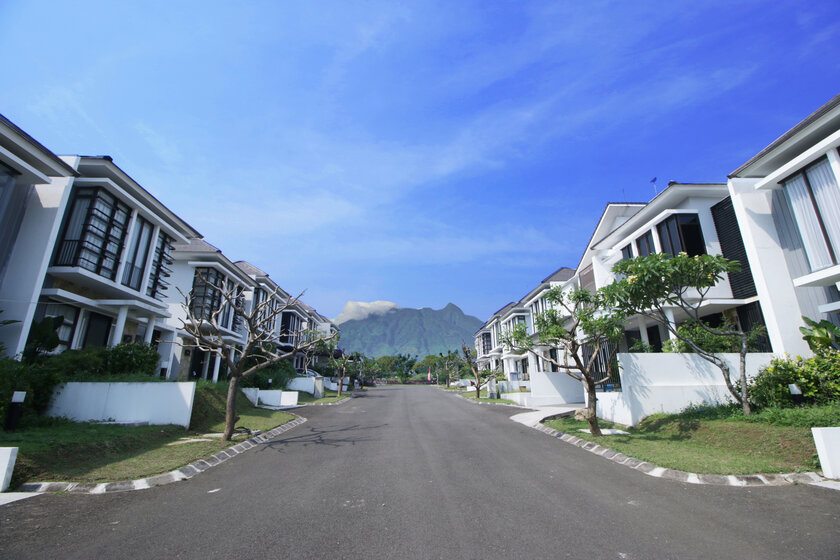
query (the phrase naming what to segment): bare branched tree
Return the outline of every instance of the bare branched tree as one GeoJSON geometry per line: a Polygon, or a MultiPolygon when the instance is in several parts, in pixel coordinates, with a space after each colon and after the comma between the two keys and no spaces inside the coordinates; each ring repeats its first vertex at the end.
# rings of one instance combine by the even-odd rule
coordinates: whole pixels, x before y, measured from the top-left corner
{"type": "Polygon", "coordinates": [[[230,376],[227,396],[224,440],[231,440],[237,418],[235,412],[236,400],[242,379],[283,360],[292,359],[299,353],[333,338],[335,334],[318,338],[301,337],[299,333],[287,332],[277,329],[278,318],[297,303],[300,296],[285,299],[279,298],[280,290],[276,289],[260,303],[248,310],[242,287],[230,285],[217,285],[209,280],[201,273],[197,271],[197,277],[204,288],[202,297],[197,297],[193,290],[188,295],[179,290],[184,300],[183,307],[186,313],[186,319],[182,321],[182,328],[192,339],[192,346],[199,350],[212,353],[226,365],[230,376]]]}

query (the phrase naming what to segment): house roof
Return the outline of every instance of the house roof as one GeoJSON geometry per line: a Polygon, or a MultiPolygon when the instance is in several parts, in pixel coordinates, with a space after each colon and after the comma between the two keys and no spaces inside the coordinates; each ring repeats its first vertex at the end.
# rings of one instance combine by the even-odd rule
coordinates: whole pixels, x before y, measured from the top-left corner
{"type": "Polygon", "coordinates": [[[110,179],[133,196],[138,198],[157,213],[176,233],[184,238],[200,238],[201,234],[183,219],[172,211],[115,163],[111,157],[106,155],[88,156],[79,156],[78,169],[79,176],[94,180],[100,178],[110,179]]]}
{"type": "MultiPolygon", "coordinates": [[[[755,175],[752,168],[760,168],[765,159],[775,159],[768,156],[777,151],[783,152],[797,141],[797,136],[807,140],[814,139],[819,140],[837,130],[838,120],[840,120],[840,112],[834,112],[840,105],[840,93],[826,103],[782,135],[730,174],[729,177],[762,176],[762,174],[755,175]]],[[[781,158],[790,158],[782,153],[781,158]]],[[[779,166],[770,161],[770,166],[779,166]]]]}
{"type": "Polygon", "coordinates": [[[263,271],[252,264],[244,260],[240,260],[233,263],[239,268],[245,272],[250,275],[257,276],[263,276],[268,278],[269,274],[263,271]]]}
{"type": "Polygon", "coordinates": [[[679,183],[671,181],[668,186],[641,209],[628,218],[625,222],[608,232],[591,245],[590,249],[604,248],[605,245],[615,243],[649,220],[667,209],[672,208],[681,201],[691,196],[700,196],[719,195],[723,198],[728,195],[728,189],[725,183],[679,183]]]}
{"type": "Polygon", "coordinates": [[[544,279],[543,279],[541,283],[554,282],[561,282],[569,279],[574,276],[576,270],[566,267],[561,267],[553,273],[544,279]]]}
{"type": "Polygon", "coordinates": [[[15,136],[18,144],[23,143],[16,150],[14,146],[6,146],[9,150],[22,160],[36,168],[47,177],[77,176],[77,172],[58,156],[44,146],[0,113],[0,127],[8,130],[7,136],[15,136]],[[30,148],[28,150],[19,148],[30,148]]]}
{"type": "Polygon", "coordinates": [[[610,233],[610,232],[603,233],[602,228],[605,224],[605,220],[612,210],[617,209],[623,210],[623,212],[615,213],[615,217],[625,213],[629,214],[628,218],[639,212],[647,203],[641,203],[637,202],[631,203],[624,203],[608,202],[605,207],[582,254],[578,264],[576,268],[576,272],[581,269],[584,262],[587,256],[594,245],[601,241],[602,237],[610,233]]]}
{"type": "Polygon", "coordinates": [[[253,286],[254,282],[249,276],[221,252],[221,250],[210,244],[201,238],[191,238],[188,243],[173,243],[173,252],[176,259],[179,253],[184,254],[211,257],[208,261],[217,261],[235,275],[247,286],[253,286]]]}

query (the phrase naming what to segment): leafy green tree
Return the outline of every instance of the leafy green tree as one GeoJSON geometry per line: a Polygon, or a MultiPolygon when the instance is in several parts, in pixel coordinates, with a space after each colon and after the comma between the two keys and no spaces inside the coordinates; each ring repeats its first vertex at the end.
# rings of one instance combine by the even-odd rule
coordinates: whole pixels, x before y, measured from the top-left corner
{"type": "Polygon", "coordinates": [[[750,344],[750,334],[729,322],[715,329],[700,319],[700,312],[711,290],[728,274],[740,270],[740,265],[719,255],[705,255],[689,256],[685,252],[677,255],[657,254],[620,261],[613,269],[621,278],[609,286],[610,303],[625,315],[640,315],[654,320],[695,353],[720,369],[726,386],[733,397],[742,407],[744,414],[750,414],[749,390],[746,378],[746,357],[750,344]],[[716,352],[717,348],[703,343],[710,336],[736,338],[740,358],[738,381],[732,381],[729,364],[716,352]],[[671,319],[675,310],[687,316],[690,328],[681,330],[671,319]]]}
{"type": "Polygon", "coordinates": [[[800,327],[800,331],[803,335],[803,339],[807,342],[811,350],[818,355],[822,355],[832,350],[836,351],[840,349],[840,328],[827,320],[816,322],[807,317],[803,316],[802,319],[806,323],[807,327],[800,327]]]}
{"type": "MultiPolygon", "coordinates": [[[[457,352],[449,351],[445,354],[439,353],[439,366],[443,371],[445,375],[446,384],[447,388],[452,380],[461,378],[459,370],[464,363],[457,352]]],[[[470,376],[472,373],[470,370],[470,376]]]]}
{"type": "Polygon", "coordinates": [[[609,306],[607,290],[603,289],[593,292],[582,289],[564,291],[560,286],[550,289],[544,297],[552,307],[533,318],[538,331],[536,338],[529,335],[524,325],[519,325],[502,336],[503,343],[515,350],[525,350],[553,365],[571,377],[582,383],[587,396],[587,419],[592,435],[601,435],[597,414],[597,400],[596,385],[610,380],[615,363],[615,357],[618,347],[617,342],[623,333],[624,316],[609,306]],[[608,353],[603,374],[598,367],[598,359],[604,348],[608,353]],[[556,359],[545,349],[558,349],[556,359]],[[584,349],[589,350],[589,358],[584,357],[584,349]]]}
{"type": "Polygon", "coordinates": [[[416,357],[413,357],[407,354],[397,354],[394,364],[397,377],[399,378],[400,382],[404,384],[408,382],[408,380],[412,373],[412,369],[416,362],[416,357]]]}

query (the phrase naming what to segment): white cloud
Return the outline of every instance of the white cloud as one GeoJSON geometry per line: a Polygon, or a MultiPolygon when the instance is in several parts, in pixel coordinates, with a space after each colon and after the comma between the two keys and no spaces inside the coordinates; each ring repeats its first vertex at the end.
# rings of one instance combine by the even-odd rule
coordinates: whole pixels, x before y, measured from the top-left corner
{"type": "Polygon", "coordinates": [[[364,319],[371,315],[379,315],[384,314],[394,309],[400,309],[396,303],[385,301],[362,302],[352,301],[347,301],[342,311],[333,321],[339,325],[347,321],[357,319],[364,319]]]}

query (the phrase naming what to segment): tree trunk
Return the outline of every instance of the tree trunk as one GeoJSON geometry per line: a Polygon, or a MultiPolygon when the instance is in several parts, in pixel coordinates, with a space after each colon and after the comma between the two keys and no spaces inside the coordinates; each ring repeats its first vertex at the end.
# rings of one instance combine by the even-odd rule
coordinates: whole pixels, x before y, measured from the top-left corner
{"type": "Polygon", "coordinates": [[[343,379],[343,375],[338,377],[337,397],[338,396],[339,398],[342,394],[343,379]]]}
{"type": "Polygon", "coordinates": [[[595,385],[591,380],[585,380],[584,384],[587,392],[587,418],[590,428],[590,433],[595,436],[601,436],[602,434],[599,425],[597,415],[597,399],[595,385]]]}
{"type": "Polygon", "coordinates": [[[744,415],[751,415],[751,409],[748,396],[748,391],[746,375],[746,356],[748,348],[748,341],[746,335],[741,335],[740,368],[739,374],[742,408],[744,415]]]}
{"type": "Polygon", "coordinates": [[[238,417],[236,417],[236,400],[238,392],[240,380],[240,376],[232,375],[230,379],[226,404],[226,410],[225,427],[223,436],[224,440],[231,440],[234,428],[238,417]]]}
{"type": "MultiPolygon", "coordinates": [[[[480,400],[480,378],[476,377],[476,400],[480,400]]],[[[489,385],[488,387],[488,396],[489,394],[489,385]]]]}

